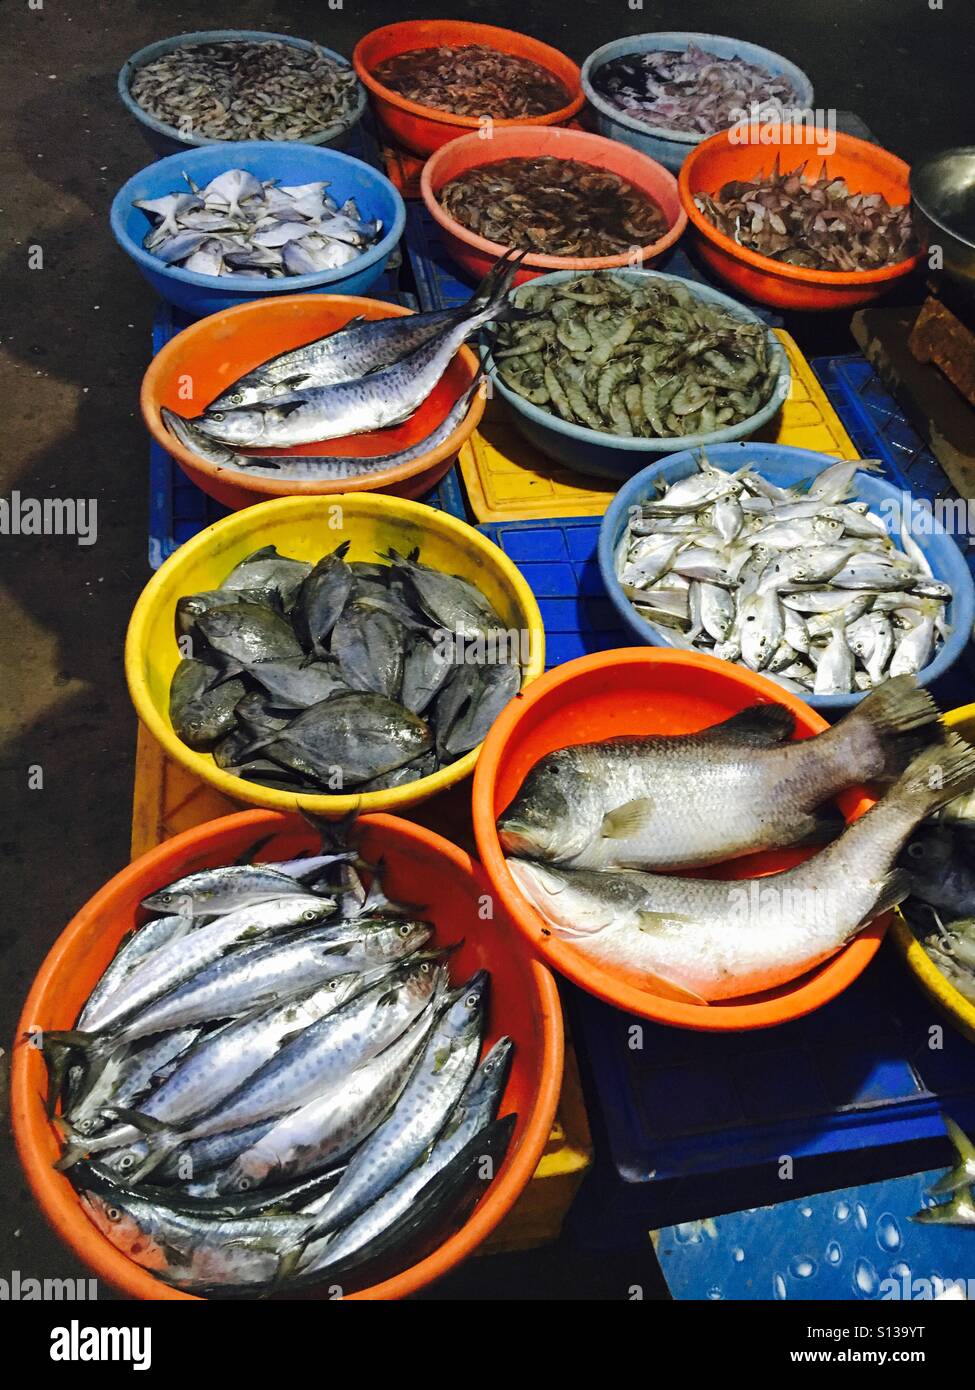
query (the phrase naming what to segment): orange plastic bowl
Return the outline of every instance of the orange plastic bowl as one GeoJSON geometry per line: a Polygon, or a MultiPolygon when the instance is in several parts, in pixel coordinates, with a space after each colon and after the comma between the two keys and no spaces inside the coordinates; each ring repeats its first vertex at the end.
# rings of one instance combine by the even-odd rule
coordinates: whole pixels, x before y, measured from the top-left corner
{"type": "Polygon", "coordinates": [[[494,129],[513,125],[539,127],[567,124],[582,108],[584,101],[579,67],[555,48],[517,32],[492,25],[452,20],[420,20],[395,23],[372,30],[359,41],[353,53],[353,65],[359,78],[370,93],[375,114],[395,143],[424,156],[459,136],[482,127],[482,118],[458,115],[409,100],[382,84],[372,73],[384,61],[399,54],[432,47],[478,44],[533,61],[553,74],[571,96],[562,108],[539,116],[493,120],[494,129]]]}
{"type": "MultiPolygon", "coordinates": [[[[539,956],[584,989],[626,1012],[672,1025],[706,1031],[735,1031],[777,1025],[811,1012],[831,1000],[857,978],[877,951],[889,920],[889,914],[867,928],[833,958],[793,982],[737,1001],[702,1006],[665,998],[588,959],[577,947],[557,937],[547,922],[521,894],[507,868],[495,826],[498,815],[510,804],[531,767],[548,753],[565,746],[623,735],[677,734],[701,730],[755,703],[779,703],[794,712],[798,737],[814,735],[829,726],[814,710],[767,678],[704,654],[662,649],[625,648],[580,658],[554,669],[516,697],[495,721],[482,750],[473,786],[474,827],[481,860],[503,906],[539,956]]],[[[796,864],[815,851],[791,850],[753,855],[703,872],[710,877],[752,878],[796,864]]],[[[852,789],[837,799],[847,820],[855,819],[874,803],[860,790],[852,789]]]]}
{"type": "MultiPolygon", "coordinates": [[[[523,951],[503,912],[483,921],[480,909],[487,886],[480,867],[460,850],[432,832],[398,818],[378,814],[361,819],[366,858],[384,861],[391,896],[418,904],[436,925],[435,942],[460,947],[451,960],[452,977],[459,981],[483,966],[492,972],[492,984],[486,1046],[507,1033],[517,1044],[501,1112],[517,1111],[518,1120],[505,1163],[466,1224],[426,1258],[392,1278],[348,1296],[357,1299],[397,1299],[416,1292],[460,1263],[498,1226],[529,1181],[549,1138],[560,1088],[563,1053],[562,1018],[557,990],[551,974],[523,951]]],[[[138,905],[144,896],[184,873],[232,861],[266,835],[274,837],[259,851],[262,859],[286,858],[309,848],[309,827],[296,816],[251,810],[198,826],[153,849],[120,872],[88,902],[61,934],[41,967],[22,1012],[12,1066],[12,1125],[18,1152],[32,1190],[50,1224],[95,1275],[127,1297],[149,1300],[183,1300],[195,1297],[170,1287],[124,1256],[90,1223],[68,1178],[53,1169],[60,1143],[44,1109],[46,1074],[40,1051],[21,1040],[27,1030],[70,1027],[125,932],[145,917],[138,905]]]]}
{"type": "Polygon", "coordinates": [[[910,273],[917,266],[919,255],[877,270],[858,272],[828,272],[787,265],[743,248],[719,231],[698,209],[693,198],[700,193],[714,194],[730,180],[747,180],[771,169],[777,155],[784,171],[808,161],[809,172],[816,177],[823,161],[831,177],[843,176],[852,192],[881,193],[892,204],[909,204],[909,166],[898,157],[873,144],[836,131],[836,151],[823,159],[815,146],[783,141],[763,142],[760,137],[768,132],[751,126],[746,140],[743,132],[720,132],[695,147],[684,161],[678,180],[681,201],[691,224],[701,257],[722,279],[749,298],[782,308],[818,311],[850,308],[874,301],[890,289],[894,281],[910,273]]]}
{"type": "MultiPolygon", "coordinates": [[[[184,416],[195,416],[236,378],[275,355],[342,328],[356,314],[371,320],[407,315],[410,309],[358,296],[300,294],[258,301],[206,316],[179,333],[154,357],[143,379],[139,404],[149,432],[199,488],[234,511],[272,497],[373,491],[411,498],[424,495],[446,474],[458,452],[476,428],[485,409],[481,391],[476,391],[465,419],[442,444],[409,463],[358,478],[323,481],[288,480],[247,476],[208,462],[183,446],[165,427],[159,409],[165,406],[184,416]]],[[[300,446],[281,454],[326,454],[362,458],[388,453],[413,445],[435,429],[476,375],[478,358],[466,345],[457,353],[432,394],[406,422],[392,428],[300,446]]]]}
{"type": "Polygon", "coordinates": [[[674,245],[686,227],[688,217],[681,206],[676,179],[668,170],[636,149],[608,139],[574,129],[554,127],[541,129],[522,126],[496,130],[489,140],[475,134],[460,137],[439,149],[426,163],[421,174],[421,194],[429,212],[443,230],[447,250],[473,277],[482,278],[503,252],[510,249],[470,231],[446,212],[439,200],[439,191],[451,180],[470,169],[509,158],[550,156],[572,160],[614,173],[650,196],[663,211],[669,230],[655,242],[640,248],[635,258],[631,252],[609,257],[584,258],[529,254],[515,280],[517,285],[553,269],[588,271],[649,264],[674,245]]]}

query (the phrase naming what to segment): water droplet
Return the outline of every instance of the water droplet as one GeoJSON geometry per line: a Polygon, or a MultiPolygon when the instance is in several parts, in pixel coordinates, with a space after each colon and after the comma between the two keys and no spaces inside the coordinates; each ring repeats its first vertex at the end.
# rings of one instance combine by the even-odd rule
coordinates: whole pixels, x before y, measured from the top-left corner
{"type": "Polygon", "coordinates": [[[733,1258],[735,1262],[740,1263],[745,1260],[745,1253],[743,1249],[737,1246],[733,1251],[733,1258]]]}
{"type": "Polygon", "coordinates": [[[841,1200],[836,1205],[834,1212],[834,1217],[838,1222],[845,1223],[849,1218],[851,1214],[851,1206],[845,1201],[841,1200]]]}
{"type": "Polygon", "coordinates": [[[695,1244],[701,1242],[701,1224],[697,1221],[680,1223],[675,1228],[675,1240],[681,1244],[695,1244]]]}
{"type": "Polygon", "coordinates": [[[712,1286],[708,1291],[708,1299],[715,1301],[723,1299],[723,1294],[718,1286],[712,1286]]]}
{"type": "Polygon", "coordinates": [[[787,1290],[785,1278],[780,1273],[776,1273],[773,1277],[773,1295],[776,1300],[787,1300],[787,1290]]]}
{"type": "Polygon", "coordinates": [[[906,1279],[910,1280],[912,1276],[912,1272],[910,1267],[905,1261],[901,1260],[891,1265],[889,1272],[889,1276],[898,1280],[906,1279]]]}
{"type": "Polygon", "coordinates": [[[841,1247],[837,1241],[830,1241],[826,1248],[825,1256],[828,1263],[833,1266],[838,1266],[842,1261],[843,1256],[841,1247]]]}
{"type": "Polygon", "coordinates": [[[862,1204],[857,1203],[855,1211],[855,1217],[856,1223],[860,1230],[866,1231],[868,1224],[867,1213],[862,1204]]]}
{"type": "Polygon", "coordinates": [[[893,1253],[900,1248],[902,1241],[901,1232],[897,1221],[893,1215],[888,1212],[881,1215],[877,1222],[876,1235],[878,1244],[882,1250],[893,1253]]]}
{"type": "Polygon", "coordinates": [[[860,1298],[874,1298],[879,1290],[879,1277],[875,1268],[870,1261],[860,1257],[857,1261],[854,1272],[853,1285],[854,1291],[860,1298]]]}
{"type": "Polygon", "coordinates": [[[813,1213],[811,1207],[807,1206],[804,1206],[799,1209],[802,1216],[807,1219],[811,1217],[813,1213]]]}
{"type": "Polygon", "coordinates": [[[799,1279],[811,1278],[816,1272],[817,1267],[815,1262],[807,1257],[796,1257],[790,1262],[789,1271],[792,1276],[799,1279]]]}

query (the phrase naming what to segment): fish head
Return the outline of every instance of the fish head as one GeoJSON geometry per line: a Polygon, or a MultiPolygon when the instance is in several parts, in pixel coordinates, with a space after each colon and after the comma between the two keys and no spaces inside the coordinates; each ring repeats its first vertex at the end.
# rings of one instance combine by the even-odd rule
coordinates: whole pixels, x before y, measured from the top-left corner
{"type": "Polygon", "coordinates": [[[625,924],[626,916],[625,905],[613,901],[608,885],[619,881],[622,876],[570,871],[520,858],[509,858],[506,862],[513,879],[526,898],[547,921],[568,935],[591,935],[609,926],[625,924]],[[600,880],[606,884],[606,891],[600,891],[600,880]]]}
{"type": "Polygon", "coordinates": [[[593,783],[564,751],[545,758],[530,771],[516,797],[498,819],[498,836],[503,849],[508,853],[544,860],[566,860],[582,850],[598,832],[603,817],[593,802],[593,783]]]}
{"type": "Polygon", "coordinates": [[[192,421],[193,427],[207,436],[221,443],[245,446],[259,444],[263,437],[267,421],[265,411],[246,407],[228,409],[212,410],[192,421]]]}
{"type": "Polygon", "coordinates": [[[905,867],[910,871],[928,876],[949,868],[955,853],[954,839],[948,831],[934,827],[924,827],[912,837],[905,848],[903,862],[905,867]]]}
{"type": "Polygon", "coordinates": [[[175,884],[161,889],[142,900],[141,906],[149,911],[168,915],[190,917],[197,910],[194,895],[190,892],[184,892],[179,889],[179,885],[175,884]]]}
{"type": "Polygon", "coordinates": [[[493,1045],[483,1059],[469,1084],[464,1098],[467,1105],[482,1105],[492,1108],[500,1099],[505,1087],[513,1059],[515,1047],[514,1041],[509,1036],[502,1036],[493,1045]]]}
{"type": "Polygon", "coordinates": [[[86,1190],[80,1194],[80,1202],[91,1222],[117,1249],[143,1267],[165,1269],[168,1263],[164,1252],[155,1242],[150,1227],[151,1208],[148,1203],[138,1202],[116,1193],[102,1194],[86,1190]]]}
{"type": "Polygon", "coordinates": [[[405,920],[390,926],[384,925],[367,934],[362,944],[362,953],[369,962],[379,964],[405,958],[425,945],[432,935],[432,928],[428,922],[405,920]]]}
{"type": "Polygon", "coordinates": [[[440,1030],[458,1042],[464,1042],[478,1034],[489,996],[490,976],[488,971],[480,970],[449,996],[446,1010],[440,1030]]]}

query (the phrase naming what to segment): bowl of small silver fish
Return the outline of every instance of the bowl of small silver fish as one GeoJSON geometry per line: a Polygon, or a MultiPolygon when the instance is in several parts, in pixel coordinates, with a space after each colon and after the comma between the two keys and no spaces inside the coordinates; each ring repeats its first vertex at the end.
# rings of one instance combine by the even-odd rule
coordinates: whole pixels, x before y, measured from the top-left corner
{"type": "Polygon", "coordinates": [[[522,433],[539,449],[574,470],[623,478],[631,476],[648,456],[748,437],[774,417],[789,394],[791,375],[785,352],[771,329],[754,312],[708,286],[653,271],[630,269],[592,272],[559,271],[541,276],[515,290],[510,298],[520,315],[501,325],[485,358],[493,381],[522,433]]]}
{"type": "Polygon", "coordinates": [[[562,1067],[561,1012],[552,976],[519,947],[503,914],[478,915],[487,883],[470,857],[430,831],[389,816],[315,826],[294,815],[250,811],[195,827],[146,853],[105,885],[64,930],[41,968],[24,1008],[12,1069],[13,1125],[18,1150],[34,1195],[57,1232],[99,1279],[128,1297],[150,1299],[299,1297],[394,1299],[414,1293],[458,1264],[496,1227],[530,1180],[551,1133],[562,1067]]]}
{"type": "Polygon", "coordinates": [[[825,712],[845,710],[892,676],[914,674],[925,685],[945,674],[965,649],[975,616],[975,584],[958,546],[933,515],[921,525],[915,502],[882,477],[876,460],[843,460],[787,446],[741,443],[678,454],[634,477],[616,496],[602,523],[599,544],[600,572],[609,597],[627,629],[643,642],[701,650],[760,672],[825,712]]]}
{"type": "Polygon", "coordinates": [[[128,179],[114,198],[109,221],[116,240],[160,296],[196,318],[272,295],[304,292],[364,294],[379,280],[403,234],[406,212],[401,196],[385,176],[362,161],[337,151],[297,143],[250,141],[232,147],[206,146],[162,159],[128,179]]]}
{"type": "Polygon", "coordinates": [[[814,102],[810,78],[792,62],[768,49],[738,39],[703,33],[681,31],[655,33],[617,39],[595,50],[582,65],[582,84],[600,133],[640,150],[676,172],[697,143],[758,109],[768,118],[786,119],[793,110],[809,110],[814,102]]]}
{"type": "Polygon", "coordinates": [[[130,56],[118,74],[117,90],[121,101],[138,122],[146,140],[157,153],[167,155],[204,145],[250,140],[298,141],[314,145],[342,145],[365,111],[366,94],[347,59],[332,50],[294,36],[263,31],[219,30],[185,33],[148,45],[130,56]]]}
{"type": "MultiPolygon", "coordinates": [[[[905,848],[900,863],[911,879],[911,892],[893,918],[891,936],[922,989],[951,1023],[975,1043],[975,797],[970,793],[951,802],[934,817],[919,826],[905,848]]],[[[944,723],[970,742],[975,736],[975,705],[966,705],[947,712],[944,723]]]]}
{"type": "Polygon", "coordinates": [[[278,499],[227,516],[176,550],[145,587],[130,620],[125,657],[129,689],[139,717],[170,757],[233,801],[331,816],[411,806],[463,780],[472,771],[484,736],[497,714],[544,666],[544,635],[537,602],[517,568],[498,548],[463,521],[415,502],[368,493],[278,499]]]}

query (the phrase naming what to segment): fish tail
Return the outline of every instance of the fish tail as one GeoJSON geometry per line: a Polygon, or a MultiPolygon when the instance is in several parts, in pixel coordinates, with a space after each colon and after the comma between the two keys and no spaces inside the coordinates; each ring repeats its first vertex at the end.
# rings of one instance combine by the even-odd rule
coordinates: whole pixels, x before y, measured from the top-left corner
{"type": "Polygon", "coordinates": [[[515,253],[509,249],[495,263],[480,282],[466,307],[470,312],[479,309],[491,301],[497,290],[498,285],[509,269],[510,261],[515,253]]]}
{"type": "Polygon", "coordinates": [[[975,1147],[961,1128],[947,1114],[941,1117],[960,1161],[929,1188],[929,1193],[933,1196],[948,1195],[964,1189],[975,1180],[975,1147]]]}
{"type": "Polygon", "coordinates": [[[890,679],[875,690],[839,722],[827,736],[840,743],[852,736],[858,741],[865,734],[873,746],[871,780],[893,780],[901,775],[917,752],[933,744],[940,745],[944,735],[940,709],[928,691],[918,685],[915,675],[904,674],[890,679]]]}
{"type": "Polygon", "coordinates": [[[916,756],[888,793],[886,800],[895,800],[910,810],[917,820],[931,815],[956,797],[970,791],[975,785],[975,749],[956,734],[948,732],[943,742],[929,747],[916,756]]]}

